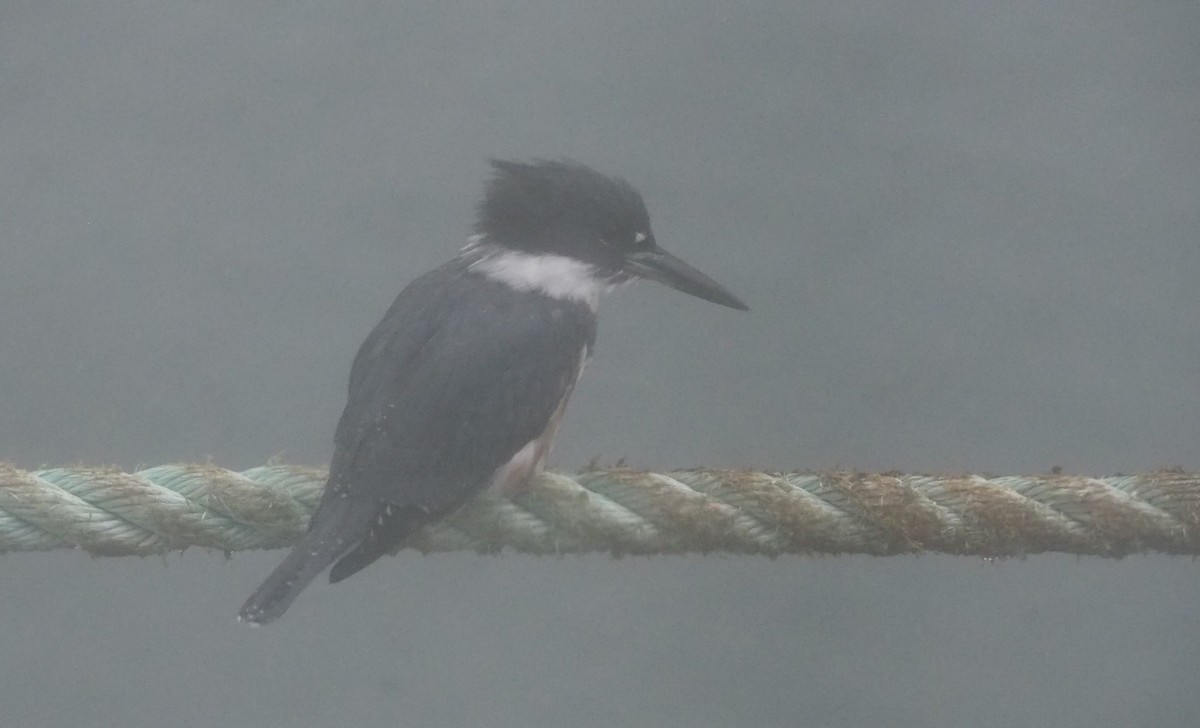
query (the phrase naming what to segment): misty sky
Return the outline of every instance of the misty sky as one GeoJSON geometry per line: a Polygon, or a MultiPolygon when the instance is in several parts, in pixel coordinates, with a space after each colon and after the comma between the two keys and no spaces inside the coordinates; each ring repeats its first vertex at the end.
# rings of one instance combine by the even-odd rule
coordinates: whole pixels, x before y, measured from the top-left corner
{"type": "MultiPolygon", "coordinates": [[[[1200,3],[1183,1],[550,3],[74,2],[11,0],[0,8],[0,457],[21,466],[208,461],[238,469],[278,460],[324,466],[354,351],[404,284],[455,254],[469,233],[488,158],[571,157],[630,180],[646,197],[658,241],[745,298],[753,311],[742,315],[645,283],[603,301],[598,346],[557,440],[551,467],[573,470],[594,458],[655,470],[687,466],[1023,473],[1063,470],[1094,475],[1200,465],[1200,3]]],[[[1050,555],[993,564],[965,558],[535,557],[401,554],[336,587],[312,586],[278,625],[241,629],[232,615],[283,554],[191,552],[162,559],[91,559],[75,552],[2,557],[1,725],[256,726],[1195,726],[1200,715],[1197,563],[1153,554],[1115,562],[1050,555]]]]}

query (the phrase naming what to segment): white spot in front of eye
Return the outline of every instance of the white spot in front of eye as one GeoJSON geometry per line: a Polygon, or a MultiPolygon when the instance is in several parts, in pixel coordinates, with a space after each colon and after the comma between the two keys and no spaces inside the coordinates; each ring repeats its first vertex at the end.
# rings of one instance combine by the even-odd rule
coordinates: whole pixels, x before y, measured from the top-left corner
{"type": "Polygon", "coordinates": [[[644,242],[647,238],[646,233],[642,232],[637,232],[634,237],[634,243],[640,243],[644,242]]]}

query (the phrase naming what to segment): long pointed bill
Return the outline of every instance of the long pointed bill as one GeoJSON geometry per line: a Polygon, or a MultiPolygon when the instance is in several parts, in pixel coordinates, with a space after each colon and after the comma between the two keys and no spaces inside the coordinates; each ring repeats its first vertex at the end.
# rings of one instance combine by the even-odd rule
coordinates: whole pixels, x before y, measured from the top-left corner
{"type": "Polygon", "coordinates": [[[745,303],[708,276],[658,247],[648,251],[633,253],[628,259],[628,270],[638,276],[659,282],[687,294],[724,306],[743,311],[749,310],[745,303]]]}

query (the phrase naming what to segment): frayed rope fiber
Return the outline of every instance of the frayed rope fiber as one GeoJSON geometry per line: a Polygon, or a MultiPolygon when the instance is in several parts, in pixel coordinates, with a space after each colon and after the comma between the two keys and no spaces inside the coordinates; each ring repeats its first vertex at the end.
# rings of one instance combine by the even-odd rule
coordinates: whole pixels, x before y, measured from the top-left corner
{"type": "MultiPolygon", "coordinates": [[[[842,472],[806,473],[694,470],[654,473],[615,468],[573,474],[543,473],[511,500],[483,495],[444,521],[415,535],[408,545],[422,552],[463,550],[557,554],[577,552],[632,554],[732,552],[773,556],[789,553],[852,553],[882,555],[928,552],[997,557],[1053,552],[1117,557],[1144,552],[1200,555],[1200,475],[1171,471],[1099,478],[1057,474],[1013,477],[842,472]]],[[[128,473],[105,467],[67,467],[27,471],[0,462],[0,552],[77,548],[99,556],[159,554],[195,546],[228,551],[287,547],[300,537],[319,499],[325,476],[322,470],[288,465],[263,466],[237,472],[206,464],[165,465],[128,473]]]]}

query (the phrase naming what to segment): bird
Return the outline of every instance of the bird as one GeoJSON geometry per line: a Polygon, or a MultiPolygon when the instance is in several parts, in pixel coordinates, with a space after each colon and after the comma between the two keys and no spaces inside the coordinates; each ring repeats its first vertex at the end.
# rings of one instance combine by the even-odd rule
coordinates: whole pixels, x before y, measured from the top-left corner
{"type": "Polygon", "coordinates": [[[330,565],[329,582],[340,582],[387,554],[397,553],[416,530],[442,519],[485,490],[510,494],[521,490],[546,459],[571,394],[595,346],[599,297],[624,284],[646,278],[727,308],[749,311],[745,303],[715,281],[657,245],[643,196],[623,178],[607,176],[573,160],[536,159],[529,161],[492,160],[474,231],[458,256],[405,286],[358,350],[351,366],[347,402],[335,431],[335,447],[322,497],[304,536],[240,609],[239,621],[260,625],[279,618],[308,584],[330,565]]]}

